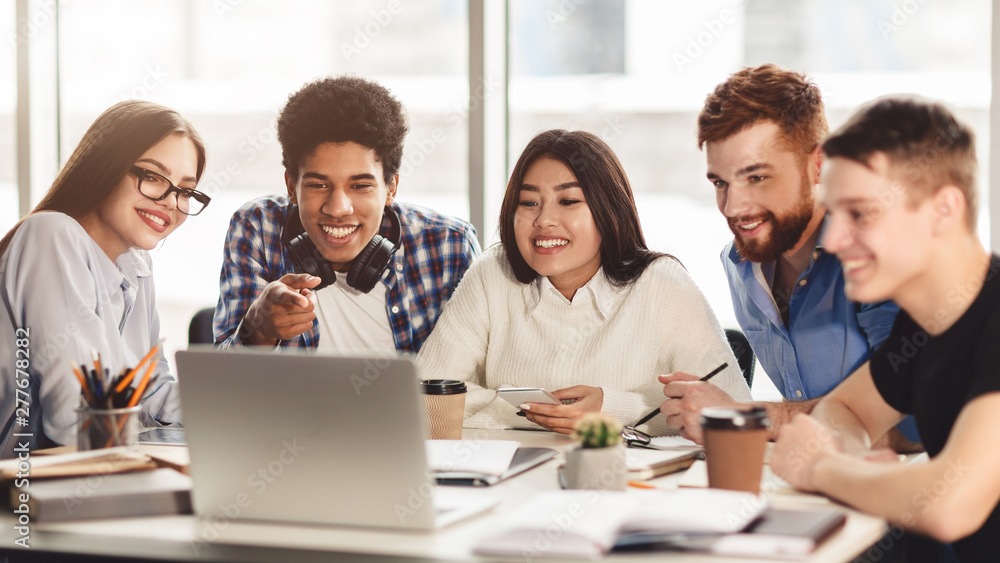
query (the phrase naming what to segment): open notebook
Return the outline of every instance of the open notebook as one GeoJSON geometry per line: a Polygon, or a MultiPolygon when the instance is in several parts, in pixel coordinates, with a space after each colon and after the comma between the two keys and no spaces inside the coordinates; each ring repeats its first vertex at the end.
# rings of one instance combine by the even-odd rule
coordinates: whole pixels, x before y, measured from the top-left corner
{"type": "Polygon", "coordinates": [[[427,444],[428,460],[431,470],[438,484],[447,485],[490,486],[538,465],[556,456],[558,452],[552,448],[530,447],[521,447],[519,442],[500,440],[429,440],[427,444]]]}
{"type": "Polygon", "coordinates": [[[633,533],[726,534],[743,530],[758,517],[765,507],[767,502],[750,493],[710,489],[703,490],[652,491],[648,490],[610,491],[578,490],[550,491],[540,493],[519,508],[499,518],[492,532],[476,545],[475,552],[484,555],[517,556],[527,560],[538,558],[597,558],[610,550],[620,535],[633,533]]]}
{"type": "Polygon", "coordinates": [[[805,558],[815,551],[820,544],[845,525],[846,519],[845,511],[835,508],[812,510],[785,510],[768,508],[745,529],[737,533],[717,535],[711,534],[686,534],[647,532],[620,534],[613,549],[620,552],[678,550],[744,557],[755,557],[768,560],[805,558]]]}

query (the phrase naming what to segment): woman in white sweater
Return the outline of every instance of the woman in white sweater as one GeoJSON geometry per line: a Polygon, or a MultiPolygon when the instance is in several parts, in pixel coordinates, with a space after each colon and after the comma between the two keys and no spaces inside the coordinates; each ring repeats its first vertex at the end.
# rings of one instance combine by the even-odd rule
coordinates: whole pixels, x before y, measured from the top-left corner
{"type": "MultiPolygon", "coordinates": [[[[629,182],[618,159],[608,145],[591,133],[554,130],[539,134],[527,146],[515,166],[505,194],[500,215],[501,244],[491,248],[468,270],[417,357],[423,378],[460,379],[468,383],[465,426],[473,428],[546,428],[567,434],[586,412],[603,411],[630,425],[660,405],[664,398],[657,376],[679,370],[706,374],[724,362],[729,366],[712,380],[741,401],[751,396],[722,330],[705,299],[676,258],[646,248],[629,182]],[[496,396],[497,387],[544,387],[569,405],[522,404],[526,417],[517,416],[517,409],[496,396]]],[[[645,430],[657,436],[670,432],[663,416],[655,417],[645,430]]]]}

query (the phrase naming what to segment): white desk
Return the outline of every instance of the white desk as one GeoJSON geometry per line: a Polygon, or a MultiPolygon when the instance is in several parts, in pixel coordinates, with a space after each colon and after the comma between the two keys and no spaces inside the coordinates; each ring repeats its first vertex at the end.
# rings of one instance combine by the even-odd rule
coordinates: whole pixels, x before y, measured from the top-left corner
{"type": "MultiPolygon", "coordinates": [[[[461,487],[462,494],[500,497],[502,503],[494,510],[432,533],[242,522],[218,522],[215,526],[191,516],[178,516],[56,524],[31,523],[30,551],[14,546],[13,518],[7,509],[0,517],[0,554],[15,553],[22,556],[41,551],[151,559],[253,561],[381,561],[498,560],[472,556],[472,546],[484,535],[491,531],[492,516],[517,506],[539,490],[557,488],[556,468],[562,456],[493,487],[461,487]],[[222,527],[217,535],[212,531],[222,527]]],[[[885,521],[849,510],[846,526],[825,543],[808,561],[830,563],[848,561],[879,540],[886,530],[885,521]]],[[[464,439],[516,439],[526,446],[540,446],[564,449],[574,444],[569,438],[546,432],[514,431],[493,432],[465,430],[464,439]]],[[[666,552],[618,554],[607,557],[606,561],[634,561],[659,560],[700,562],[731,561],[726,558],[666,552]]],[[[771,505],[783,508],[807,508],[830,502],[810,495],[778,493],[771,496],[771,505]]],[[[678,474],[649,482],[665,488],[676,487],[678,474]]]]}

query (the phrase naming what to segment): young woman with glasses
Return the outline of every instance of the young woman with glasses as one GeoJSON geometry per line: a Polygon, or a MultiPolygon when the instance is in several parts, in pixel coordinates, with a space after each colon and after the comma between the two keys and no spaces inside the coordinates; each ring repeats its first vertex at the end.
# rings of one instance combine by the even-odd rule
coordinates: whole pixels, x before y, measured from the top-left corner
{"type": "MultiPolygon", "coordinates": [[[[625,424],[633,424],[663,402],[663,385],[656,377],[679,370],[705,374],[722,364],[729,364],[713,382],[745,401],[751,396],[722,330],[703,295],[677,259],[646,248],[630,183],[616,155],[606,143],[590,133],[553,130],[540,133],[528,144],[515,166],[500,209],[500,244],[489,249],[467,271],[417,358],[423,377],[462,379],[469,383],[465,426],[475,428],[540,427],[569,434],[579,418],[587,412],[601,411],[613,415],[625,424]],[[522,416],[494,392],[498,387],[545,387],[566,404],[560,405],[529,404],[522,416]]],[[[664,416],[657,416],[641,427],[655,436],[669,433],[664,416]]]]}
{"type": "MultiPolygon", "coordinates": [[[[193,126],[173,110],[145,101],[124,101],[106,110],[89,128],[41,202],[0,240],[0,402],[0,457],[10,457],[24,449],[76,443],[76,412],[82,390],[70,363],[90,365],[93,350],[113,375],[138,363],[160,340],[149,251],[211,200],[195,188],[205,168],[205,148],[193,126]]],[[[162,350],[155,357],[156,369],[141,402],[144,425],[179,423],[180,410],[176,393],[162,350]]]]}

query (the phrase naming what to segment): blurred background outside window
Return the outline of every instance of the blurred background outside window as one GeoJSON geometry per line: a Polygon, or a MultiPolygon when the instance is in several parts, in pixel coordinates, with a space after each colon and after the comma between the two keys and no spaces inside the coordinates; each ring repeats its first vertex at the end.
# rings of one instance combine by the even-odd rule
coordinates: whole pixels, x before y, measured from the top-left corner
{"type": "MultiPolygon", "coordinates": [[[[617,153],[630,176],[649,246],[678,256],[704,292],[724,327],[737,327],[719,254],[731,237],[705,175],[704,155],[695,147],[695,120],[706,94],[736,69],[771,62],[808,73],[822,89],[831,128],[837,127],[860,104],[884,93],[913,92],[948,102],[978,133],[981,186],[988,177],[991,6],[987,0],[954,0],[942,3],[895,0],[705,0],[698,2],[646,0],[509,0],[507,25],[508,131],[486,130],[486,136],[507,139],[508,173],[530,137],[548,128],[585,129],[602,137],[617,153]]],[[[64,162],[90,123],[108,106],[128,98],[153,100],[178,110],[198,127],[208,146],[208,166],[200,187],[214,198],[206,212],[190,220],[153,252],[162,328],[171,349],[185,348],[187,324],[196,309],[216,304],[224,238],[231,213],[253,197],[285,191],[274,119],[289,95],[311,80],[349,72],[380,82],[396,94],[408,111],[410,130],[402,163],[399,199],[469,219],[468,151],[469,61],[470,39],[467,3],[461,0],[369,0],[346,2],[241,0],[135,2],[124,0],[59,1],[56,74],[58,81],[58,160],[64,162]]],[[[0,11],[0,30],[8,40],[0,56],[0,119],[0,232],[16,223],[14,10],[0,11]]],[[[487,182],[485,241],[497,241],[496,218],[507,177],[496,177],[487,182]]],[[[762,400],[779,396],[765,376],[755,377],[754,396],[762,400]]],[[[41,197],[58,170],[54,165],[46,178],[33,179],[32,206],[41,197]]],[[[979,225],[983,241],[989,241],[986,188],[979,225]]],[[[482,84],[483,96],[495,85],[482,84]]]]}
{"type": "Polygon", "coordinates": [[[0,76],[5,77],[0,82],[0,232],[5,233],[18,219],[18,202],[16,180],[15,132],[16,96],[16,48],[17,35],[15,29],[15,10],[13,5],[6,4],[0,11],[0,36],[3,40],[0,49],[0,76]]]}

